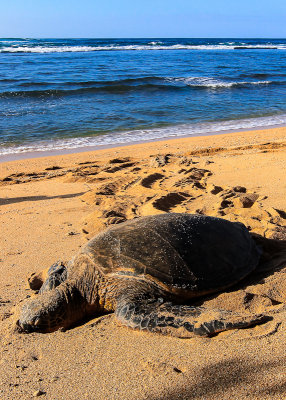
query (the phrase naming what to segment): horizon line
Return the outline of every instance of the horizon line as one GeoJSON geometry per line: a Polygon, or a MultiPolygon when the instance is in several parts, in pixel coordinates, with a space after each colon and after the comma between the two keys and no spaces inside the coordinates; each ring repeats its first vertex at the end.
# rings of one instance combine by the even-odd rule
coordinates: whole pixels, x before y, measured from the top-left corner
{"type": "Polygon", "coordinates": [[[241,37],[221,36],[213,37],[215,36],[203,37],[175,37],[177,36],[171,37],[161,37],[157,36],[143,37],[136,36],[132,37],[76,37],[63,37],[65,36],[59,37],[61,36],[55,37],[34,37],[30,36],[16,37],[10,37],[0,36],[0,39],[8,39],[6,40],[13,39],[23,39],[21,40],[34,39],[38,40],[47,39],[96,39],[100,40],[109,39],[115,39],[119,40],[126,39],[265,39],[286,40],[286,37],[241,37]]]}

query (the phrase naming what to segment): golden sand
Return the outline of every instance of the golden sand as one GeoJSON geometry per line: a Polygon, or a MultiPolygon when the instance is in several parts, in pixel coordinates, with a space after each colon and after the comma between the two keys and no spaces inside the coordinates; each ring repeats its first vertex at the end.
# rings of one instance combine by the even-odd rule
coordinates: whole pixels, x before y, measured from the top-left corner
{"type": "Polygon", "coordinates": [[[70,259],[89,238],[109,225],[139,216],[169,212],[201,213],[243,222],[250,230],[269,238],[286,239],[286,128],[274,129],[163,141],[84,153],[0,163],[0,212],[1,216],[0,255],[0,302],[1,324],[0,399],[30,399],[35,396],[56,400],[81,399],[159,400],[196,399],[286,399],[285,317],[286,289],[285,277],[286,267],[269,274],[263,280],[241,285],[203,301],[206,308],[218,307],[248,313],[273,313],[273,320],[254,328],[224,332],[212,338],[181,339],[133,331],[117,324],[112,314],[65,332],[46,334],[18,334],[11,329],[13,306],[33,294],[27,285],[27,276],[49,266],[56,261],[70,259]]]}

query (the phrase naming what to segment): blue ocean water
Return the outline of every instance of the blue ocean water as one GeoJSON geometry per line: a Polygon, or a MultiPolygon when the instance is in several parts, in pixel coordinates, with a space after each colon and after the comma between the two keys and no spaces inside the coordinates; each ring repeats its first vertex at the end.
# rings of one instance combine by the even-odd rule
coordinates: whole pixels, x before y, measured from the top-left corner
{"type": "Polygon", "coordinates": [[[110,145],[171,137],[286,124],[286,39],[85,39],[0,39],[0,155],[36,151],[70,149],[91,146],[110,145]]]}

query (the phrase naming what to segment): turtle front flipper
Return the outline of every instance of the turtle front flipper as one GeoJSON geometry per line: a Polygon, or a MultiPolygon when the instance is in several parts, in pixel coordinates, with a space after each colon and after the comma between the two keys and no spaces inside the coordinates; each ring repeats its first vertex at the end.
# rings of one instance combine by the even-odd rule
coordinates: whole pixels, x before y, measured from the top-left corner
{"type": "Polygon", "coordinates": [[[67,276],[67,269],[65,265],[61,262],[56,262],[50,267],[48,271],[48,275],[46,279],[43,283],[39,291],[39,294],[53,289],[60,285],[60,284],[66,280],[67,276]]]}
{"type": "Polygon", "coordinates": [[[28,279],[29,286],[33,290],[39,290],[39,293],[43,293],[44,291],[51,290],[60,285],[67,277],[67,271],[66,266],[60,261],[55,263],[50,267],[43,270],[38,273],[33,273],[28,279]]]}
{"type": "Polygon", "coordinates": [[[201,336],[212,336],[220,332],[232,329],[245,328],[268,321],[270,318],[264,315],[245,316],[222,310],[211,310],[201,307],[195,307],[183,305],[175,305],[171,303],[163,303],[163,299],[138,302],[125,302],[122,298],[116,310],[116,315],[119,322],[131,328],[184,338],[189,338],[196,335],[201,336]]]}
{"type": "Polygon", "coordinates": [[[49,267],[36,273],[37,272],[32,273],[28,278],[28,283],[30,288],[35,291],[40,290],[40,289],[44,282],[48,277],[49,267]]]}

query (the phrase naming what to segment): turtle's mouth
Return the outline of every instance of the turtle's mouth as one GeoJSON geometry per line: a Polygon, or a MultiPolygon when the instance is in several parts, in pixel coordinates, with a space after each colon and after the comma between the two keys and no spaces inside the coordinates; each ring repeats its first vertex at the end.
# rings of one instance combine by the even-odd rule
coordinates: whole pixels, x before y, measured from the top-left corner
{"type": "Polygon", "coordinates": [[[43,331],[44,326],[43,311],[42,304],[38,301],[33,299],[25,303],[22,308],[20,313],[19,318],[16,324],[20,332],[25,332],[27,333],[35,331],[43,331]]]}
{"type": "Polygon", "coordinates": [[[28,333],[33,332],[40,332],[44,333],[53,332],[61,328],[66,329],[76,322],[81,319],[85,311],[85,304],[79,292],[74,288],[68,288],[68,290],[60,289],[63,284],[56,288],[47,292],[42,293],[35,298],[32,298],[25,302],[21,310],[17,324],[18,329],[19,331],[28,333]]]}
{"type": "Polygon", "coordinates": [[[51,321],[50,322],[47,318],[43,318],[46,316],[35,315],[31,315],[31,313],[28,313],[27,310],[23,309],[21,314],[16,324],[19,331],[24,333],[39,332],[50,332],[55,330],[59,327],[57,326],[52,326],[51,321]]]}
{"type": "Polygon", "coordinates": [[[27,333],[36,332],[52,332],[64,326],[64,320],[65,311],[64,307],[54,307],[53,304],[48,305],[42,302],[40,298],[36,298],[28,301],[24,304],[20,313],[19,318],[16,324],[19,331],[27,333]]]}
{"type": "Polygon", "coordinates": [[[16,322],[17,330],[21,333],[26,333],[39,332],[44,333],[53,332],[64,326],[63,325],[65,324],[62,324],[57,321],[53,322],[48,320],[44,320],[39,317],[35,317],[33,318],[25,319],[21,318],[16,322]]]}
{"type": "Polygon", "coordinates": [[[42,330],[38,327],[39,321],[39,319],[36,319],[33,323],[32,321],[28,323],[18,320],[16,323],[17,328],[20,333],[30,333],[36,331],[40,331],[42,330]]]}

